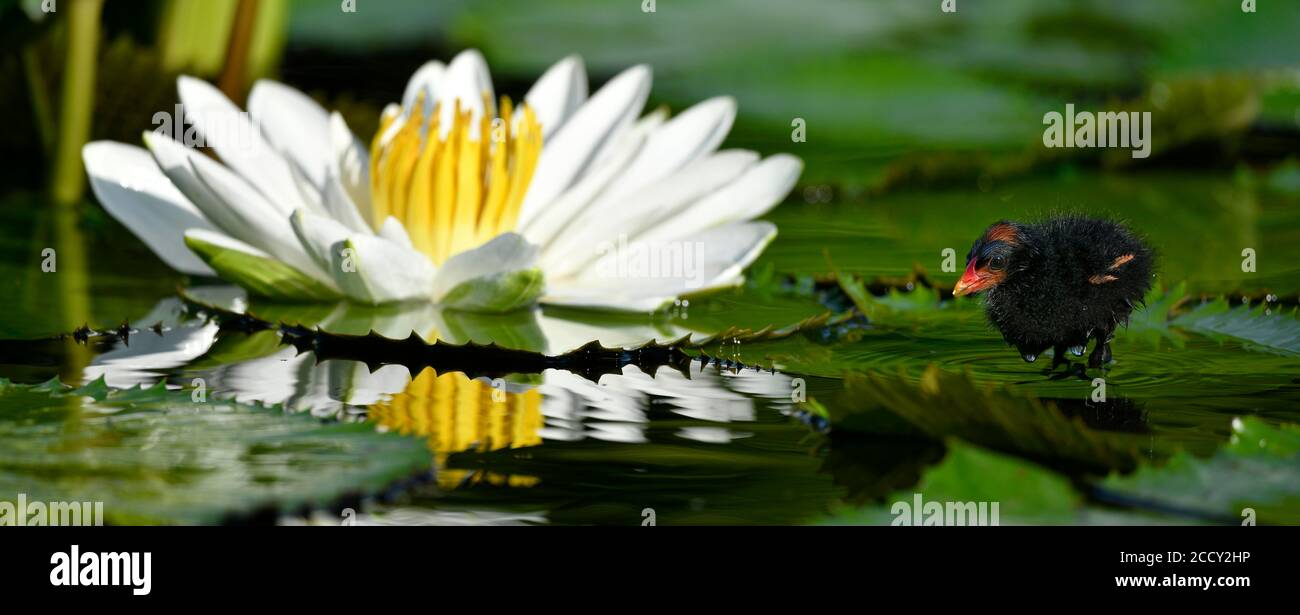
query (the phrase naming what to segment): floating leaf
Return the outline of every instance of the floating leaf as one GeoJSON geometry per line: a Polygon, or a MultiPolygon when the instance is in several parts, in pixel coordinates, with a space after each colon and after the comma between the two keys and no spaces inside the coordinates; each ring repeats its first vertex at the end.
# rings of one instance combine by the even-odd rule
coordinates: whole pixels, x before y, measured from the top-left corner
{"type": "Polygon", "coordinates": [[[1082,499],[1067,479],[1043,467],[1012,457],[953,440],[948,442],[948,452],[942,462],[927,471],[915,488],[898,491],[885,498],[885,504],[856,509],[842,509],[822,523],[833,524],[918,525],[976,525],[982,519],[984,524],[1069,523],[1078,521],[1078,509],[1082,499]]]}
{"type": "Polygon", "coordinates": [[[26,386],[0,381],[0,493],[25,495],[28,502],[102,502],[106,524],[213,523],[268,512],[283,513],[328,506],[344,497],[374,494],[429,468],[431,458],[421,439],[376,432],[372,425],[361,423],[322,423],[310,417],[222,400],[195,401],[190,391],[170,391],[161,383],[153,387],[108,392],[97,383],[75,390],[59,385],[26,386]]]}
{"type": "Polygon", "coordinates": [[[1300,325],[1295,308],[1286,314],[1277,305],[1271,308],[1263,303],[1253,308],[1247,305],[1231,307],[1226,299],[1220,298],[1197,305],[1190,311],[1175,318],[1171,325],[1217,338],[1229,337],[1246,342],[1247,347],[1288,355],[1300,355],[1300,325]]]}
{"type": "Polygon", "coordinates": [[[1233,432],[1227,450],[1240,455],[1266,454],[1283,458],[1300,454],[1300,425],[1291,424],[1273,425],[1254,418],[1234,420],[1232,426],[1233,432]]]}

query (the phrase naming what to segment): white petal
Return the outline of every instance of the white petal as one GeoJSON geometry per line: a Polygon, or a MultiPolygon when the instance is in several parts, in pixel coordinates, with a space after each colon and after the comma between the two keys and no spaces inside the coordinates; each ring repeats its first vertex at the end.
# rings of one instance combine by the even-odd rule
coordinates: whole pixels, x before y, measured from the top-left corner
{"type": "Polygon", "coordinates": [[[446,293],[463,283],[478,278],[500,273],[531,269],[536,265],[539,248],[515,233],[503,233],[479,247],[456,254],[447,260],[439,271],[433,287],[432,295],[435,301],[440,301],[446,293]]]}
{"type": "Polygon", "coordinates": [[[291,177],[297,190],[301,200],[314,213],[323,214],[327,213],[323,203],[322,194],[320,189],[300,166],[297,162],[291,159],[286,159],[291,172],[291,177]]]}
{"type": "Polygon", "coordinates": [[[275,81],[263,79],[255,83],[249,96],[248,109],[254,120],[274,148],[296,163],[318,189],[323,185],[330,149],[328,122],[329,115],[326,110],[305,94],[293,88],[275,81]]]}
{"type": "Polygon", "coordinates": [[[183,232],[189,228],[214,229],[212,225],[194,205],[169,181],[146,150],[125,144],[102,141],[88,144],[81,151],[93,192],[107,211],[139,238],[170,267],[181,272],[196,275],[213,276],[214,272],[184,245],[183,232]]]}
{"type": "Polygon", "coordinates": [[[675,295],[629,297],[624,294],[614,295],[599,289],[559,288],[551,287],[541,301],[545,305],[561,306],[570,308],[606,311],[646,313],[659,311],[675,302],[675,295]]]}
{"type": "Polygon", "coordinates": [[[335,244],[331,248],[332,265],[330,269],[342,290],[349,298],[363,303],[378,304],[428,298],[436,269],[422,253],[401,246],[378,236],[355,234],[335,244]]]}
{"type": "MultiPolygon", "coordinates": [[[[621,132],[598,150],[591,164],[585,169],[579,179],[580,182],[597,169],[602,169],[607,162],[614,158],[629,133],[636,133],[640,136],[641,146],[644,146],[645,140],[668,120],[669,114],[666,107],[661,106],[651,111],[634,122],[632,128],[621,132]]],[[[637,152],[641,151],[639,146],[637,152]]]]}
{"type": "Polygon", "coordinates": [[[625,131],[618,137],[616,146],[611,148],[606,158],[593,164],[593,168],[584,174],[577,182],[544,208],[527,226],[521,226],[522,232],[528,240],[540,246],[547,246],[569,225],[574,217],[588,206],[631,161],[642,146],[648,133],[666,117],[663,113],[655,112],[640,120],[633,130],[625,131]]]}
{"type": "Polygon", "coordinates": [[[582,104],[587,99],[588,87],[586,73],[581,57],[574,54],[557,62],[541,76],[525,96],[524,101],[533,108],[542,127],[544,139],[549,139],[582,104]]]}
{"type": "Polygon", "coordinates": [[[565,125],[543,149],[527,194],[523,202],[519,222],[522,228],[557,196],[572,185],[593,160],[598,150],[632,123],[644,105],[650,89],[651,72],[648,66],[638,65],[624,71],[612,79],[575,112],[565,125]]]}
{"type": "Polygon", "coordinates": [[[698,103],[670,120],[650,135],[637,157],[611,186],[603,198],[614,200],[620,199],[668,175],[689,163],[716,150],[730,130],[736,114],[736,103],[731,97],[718,97],[698,103]]]}
{"type": "Polygon", "coordinates": [[[548,304],[578,305],[642,311],[647,305],[680,296],[739,284],[743,280],[742,271],[756,259],[776,235],[776,227],[769,222],[759,221],[734,224],[718,227],[665,244],[646,248],[651,257],[645,263],[660,257],[661,268],[654,270],[626,262],[623,269],[618,268],[616,263],[600,263],[590,268],[577,278],[548,282],[548,294],[542,301],[548,304]],[[680,255],[664,259],[665,254],[680,255]]]}
{"type": "Polygon", "coordinates": [[[698,290],[704,291],[736,285],[743,282],[743,271],[756,260],[777,235],[777,227],[773,223],[765,221],[752,221],[713,228],[687,237],[685,241],[704,246],[704,277],[711,279],[698,290]]]}
{"type": "Polygon", "coordinates": [[[332,266],[333,258],[330,252],[335,244],[345,239],[355,232],[332,219],[307,212],[303,210],[298,210],[290,217],[291,225],[298,239],[304,248],[322,270],[329,270],[332,266]]]}
{"type": "Polygon", "coordinates": [[[287,162],[266,140],[247,114],[243,113],[217,89],[204,81],[183,75],[178,81],[178,87],[185,115],[198,128],[206,145],[214,149],[225,164],[242,176],[267,198],[280,212],[285,220],[292,211],[306,206],[295,185],[287,162]]]}
{"type": "Polygon", "coordinates": [[[394,217],[389,215],[385,220],[380,229],[378,235],[403,247],[413,250],[415,249],[411,240],[403,224],[394,217]]]}
{"type": "Polygon", "coordinates": [[[330,139],[332,155],[330,159],[329,174],[333,176],[333,182],[328,179],[324,191],[325,205],[337,219],[351,226],[350,220],[354,220],[353,215],[366,222],[367,229],[372,216],[369,152],[364,144],[354,136],[341,115],[334,113],[330,119],[330,139]],[[347,212],[334,210],[348,203],[353,206],[354,213],[350,216],[347,212]],[[340,201],[337,194],[330,194],[340,189],[347,198],[346,203],[340,201]],[[333,187],[330,183],[337,183],[337,187],[333,187]],[[331,202],[331,197],[337,201],[331,202]]]}
{"type": "Polygon", "coordinates": [[[546,247],[541,263],[549,278],[560,279],[580,271],[604,252],[611,242],[635,240],[638,235],[663,220],[674,216],[689,205],[731,182],[758,160],[757,154],[743,150],[727,150],[691,163],[686,167],[630,196],[617,200],[608,199],[603,195],[577,217],[564,234],[560,235],[554,243],[546,247]]]}
{"type": "Polygon", "coordinates": [[[408,82],[402,98],[402,107],[409,113],[418,95],[423,92],[425,96],[424,105],[426,114],[432,110],[439,86],[446,73],[446,67],[441,61],[433,60],[421,66],[412,76],[408,82]]]}
{"type": "Polygon", "coordinates": [[[165,137],[148,134],[146,140],[163,170],[217,228],[263,251],[329,286],[333,285],[329,277],[313,261],[299,243],[289,223],[289,216],[282,214],[257,191],[240,177],[222,165],[165,137]]]}
{"type": "Polygon", "coordinates": [[[471,49],[463,51],[454,58],[447,68],[445,74],[440,82],[436,98],[441,104],[440,117],[440,136],[445,137],[451,129],[456,106],[453,101],[459,99],[461,112],[472,111],[471,138],[477,138],[478,121],[485,113],[490,115],[495,113],[494,90],[486,62],[481,54],[476,50],[471,49]],[[485,93],[490,106],[486,107],[484,99],[485,93]]]}
{"type": "Polygon", "coordinates": [[[325,212],[333,219],[355,232],[370,234],[372,230],[368,222],[361,214],[351,197],[345,190],[343,184],[331,171],[326,174],[325,190],[322,194],[322,202],[325,212]]]}
{"type": "MultiPolygon", "coordinates": [[[[145,132],[143,139],[158,166],[176,188],[177,187],[196,208],[204,212],[217,212],[220,218],[225,205],[217,196],[200,182],[192,169],[191,158],[198,158],[197,164],[219,164],[193,150],[185,147],[171,138],[153,133],[145,132]]],[[[268,211],[265,215],[278,215],[279,211],[268,211]]],[[[213,221],[219,227],[221,223],[213,221]]]]}
{"type": "Polygon", "coordinates": [[[798,158],[788,154],[779,154],[770,157],[755,165],[730,184],[692,204],[678,214],[667,218],[641,235],[636,239],[650,242],[671,240],[724,224],[749,220],[761,216],[782,201],[794,186],[803,168],[803,162],[798,158]]]}
{"type": "Polygon", "coordinates": [[[383,132],[380,139],[381,146],[386,147],[398,133],[404,124],[406,119],[401,106],[394,104],[390,104],[385,106],[381,112],[380,125],[388,122],[388,129],[383,132]]]}

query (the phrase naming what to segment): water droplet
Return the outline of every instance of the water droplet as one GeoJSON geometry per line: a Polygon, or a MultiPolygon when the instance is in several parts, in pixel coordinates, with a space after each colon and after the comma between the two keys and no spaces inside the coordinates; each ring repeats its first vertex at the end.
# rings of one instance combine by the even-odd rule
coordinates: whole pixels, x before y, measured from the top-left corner
{"type": "Polygon", "coordinates": [[[1027,353],[1022,355],[1022,359],[1027,363],[1031,363],[1035,362],[1037,358],[1036,354],[1027,353]]]}

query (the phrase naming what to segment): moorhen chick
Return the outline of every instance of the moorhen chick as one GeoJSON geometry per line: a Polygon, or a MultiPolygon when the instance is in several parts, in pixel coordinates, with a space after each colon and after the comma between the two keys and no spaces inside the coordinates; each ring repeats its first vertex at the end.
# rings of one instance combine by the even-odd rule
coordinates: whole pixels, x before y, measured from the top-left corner
{"type": "Polygon", "coordinates": [[[1154,252],[1121,223],[1077,215],[1059,215],[1030,225],[1002,220],[990,226],[974,244],[967,257],[966,271],[952,292],[956,296],[984,292],[987,316],[1009,344],[1016,347],[1025,361],[1032,362],[1048,347],[1054,350],[1053,368],[1067,362],[1065,352],[1082,357],[1090,338],[1097,342],[1088,360],[1089,367],[1099,367],[1111,361],[1110,341],[1118,324],[1126,323],[1135,305],[1140,304],[1152,283],[1154,252]]]}

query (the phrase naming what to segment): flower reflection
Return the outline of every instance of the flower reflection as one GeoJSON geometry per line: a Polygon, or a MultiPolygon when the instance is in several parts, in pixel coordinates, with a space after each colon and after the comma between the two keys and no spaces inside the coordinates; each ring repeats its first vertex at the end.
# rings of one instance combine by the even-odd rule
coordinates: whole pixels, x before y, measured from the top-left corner
{"type": "Polygon", "coordinates": [[[430,448],[434,454],[438,484],[444,488],[483,482],[514,487],[532,486],[538,479],[527,476],[505,476],[488,472],[474,472],[447,468],[445,461],[450,454],[469,451],[482,452],[539,445],[542,441],[542,394],[534,388],[512,390],[500,380],[495,385],[483,379],[471,379],[461,372],[438,373],[429,367],[413,378],[405,390],[369,407],[369,419],[383,427],[401,434],[428,437],[430,448]]]}
{"type": "MultiPolygon", "coordinates": [[[[594,380],[563,370],[511,375],[501,380],[472,377],[462,372],[425,369],[413,377],[405,366],[390,364],[372,370],[362,362],[335,359],[318,362],[316,355],[285,345],[276,331],[221,331],[216,324],[190,316],[176,299],[166,299],[140,322],[160,322],[158,330],[142,330],[95,358],[82,374],[86,381],[101,377],[113,388],[147,385],[163,380],[182,389],[201,379],[212,398],[277,405],[290,412],[307,412],[326,420],[365,420],[394,433],[426,438],[434,459],[439,487],[449,489],[473,485],[532,487],[541,477],[493,470],[494,459],[477,459],[471,469],[460,468],[452,456],[584,441],[617,443],[690,442],[709,446],[723,445],[752,436],[752,430],[736,427],[760,421],[760,409],[787,414],[793,409],[791,378],[781,374],[751,370],[732,371],[691,361],[683,372],[667,366],[640,368],[632,364],[594,380]]],[[[547,352],[572,348],[594,339],[608,345],[638,345],[651,340],[676,339],[692,333],[674,324],[615,321],[590,323],[533,312],[491,317],[444,312],[427,307],[360,310],[350,306],[303,312],[288,306],[264,306],[257,314],[279,321],[352,333],[426,330],[428,339],[460,344],[476,341],[547,352]]],[[[242,309],[244,299],[236,293],[219,304],[242,309]]],[[[211,289],[205,299],[218,298],[211,289]]]]}

